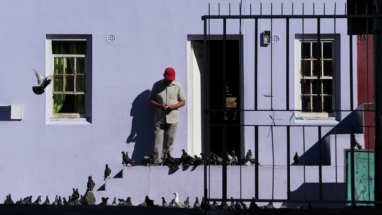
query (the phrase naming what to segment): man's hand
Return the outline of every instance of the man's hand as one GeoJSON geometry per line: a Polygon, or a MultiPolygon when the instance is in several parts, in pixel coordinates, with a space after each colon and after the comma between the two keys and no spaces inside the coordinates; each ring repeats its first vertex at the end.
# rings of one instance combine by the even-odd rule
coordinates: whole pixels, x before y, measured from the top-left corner
{"type": "Polygon", "coordinates": [[[173,110],[175,109],[175,106],[174,105],[170,105],[169,104],[168,109],[173,110]]]}
{"type": "Polygon", "coordinates": [[[171,106],[169,106],[162,104],[161,107],[164,111],[165,110],[169,108],[171,106]]]}

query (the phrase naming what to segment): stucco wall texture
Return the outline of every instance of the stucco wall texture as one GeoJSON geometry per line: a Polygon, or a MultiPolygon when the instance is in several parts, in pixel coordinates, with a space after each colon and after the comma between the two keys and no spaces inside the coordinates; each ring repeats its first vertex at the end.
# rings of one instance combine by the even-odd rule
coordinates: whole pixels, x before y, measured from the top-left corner
{"type": "MultiPolygon", "coordinates": [[[[210,2],[210,14],[218,14],[218,6],[220,2],[220,14],[229,14],[229,2],[232,15],[239,15],[239,2],[243,3],[242,14],[249,14],[252,3],[252,14],[260,14],[260,3],[262,3],[262,14],[269,14],[273,3],[273,14],[280,14],[283,2],[283,14],[292,14],[292,2],[295,14],[302,14],[302,2],[305,6],[305,14],[313,14],[313,3],[315,3],[315,14],[323,14],[323,4],[326,4],[325,14],[334,14],[334,3],[337,2],[337,14],[344,14],[346,0],[283,1],[279,0],[266,1],[192,0],[145,0],[139,1],[73,0],[63,1],[35,0],[31,1],[1,0],[0,5],[0,46],[3,50],[0,54],[0,105],[23,104],[24,109],[22,121],[0,121],[0,188],[0,197],[11,193],[14,200],[27,196],[49,195],[51,201],[56,195],[69,196],[74,186],[84,193],[88,176],[92,175],[97,189],[104,184],[103,175],[105,164],[109,164],[113,176],[122,170],[121,151],[128,151],[130,156],[140,162],[144,150],[151,154],[153,142],[153,124],[154,110],[146,102],[153,83],[161,78],[165,67],[173,67],[176,71],[176,80],[182,84],[186,97],[189,89],[187,77],[189,59],[187,45],[189,36],[203,36],[203,23],[200,17],[207,14],[210,2]],[[45,45],[47,35],[91,35],[92,41],[92,122],[68,122],[50,123],[46,119],[46,95],[36,96],[30,88],[37,84],[33,69],[46,74],[45,45]],[[116,35],[116,41],[110,45],[105,39],[110,34],[116,35]]],[[[281,41],[272,47],[273,109],[285,109],[285,76],[286,72],[285,49],[288,41],[290,49],[289,103],[292,110],[295,106],[295,77],[294,48],[295,36],[302,33],[301,19],[290,19],[290,40],[286,41],[286,31],[285,20],[273,20],[273,34],[279,35],[281,41]]],[[[126,190],[115,188],[115,192],[126,193],[123,198],[143,189],[159,203],[162,191],[154,189],[162,184],[156,184],[156,178],[163,183],[175,183],[171,190],[162,190],[171,202],[169,194],[183,190],[191,193],[182,193],[182,197],[202,195],[202,166],[193,171],[168,174],[166,167],[152,167],[150,171],[144,167],[134,167],[128,170],[128,178],[152,178],[151,186],[141,183],[126,190]],[[188,184],[195,178],[201,183],[188,184]],[[193,186],[195,189],[184,189],[183,186],[193,186]],[[167,180],[159,179],[164,174],[167,180]]],[[[242,20],[243,63],[241,75],[242,97],[242,108],[254,109],[254,20],[242,20]]],[[[277,125],[308,125],[336,126],[342,123],[347,125],[352,123],[350,111],[335,115],[337,120],[289,120],[293,112],[264,111],[256,112],[250,111],[242,114],[242,122],[249,125],[271,125],[270,115],[277,119],[277,125]]],[[[340,55],[336,89],[339,109],[350,110],[349,75],[349,38],[345,19],[337,19],[336,32],[340,42],[338,49],[340,55]]],[[[271,98],[262,96],[271,93],[271,47],[261,47],[258,43],[258,109],[270,109],[271,98]]],[[[269,167],[272,163],[271,139],[268,135],[269,127],[259,127],[259,161],[264,168],[260,191],[268,190],[263,183],[270,183],[269,167]]],[[[186,99],[186,106],[179,110],[179,122],[172,156],[179,157],[182,149],[186,149],[193,143],[188,142],[188,104],[186,99]]],[[[286,179],[286,128],[274,128],[275,155],[278,177],[286,179]]],[[[319,158],[315,150],[318,137],[317,128],[307,127],[305,131],[305,150],[312,150],[304,155],[312,160],[319,158]]],[[[302,156],[303,150],[302,128],[291,128],[291,164],[295,150],[302,156]]],[[[242,141],[243,151],[250,149],[254,152],[254,127],[244,127],[242,141]]],[[[321,34],[333,35],[334,27],[332,19],[321,19],[321,34]]],[[[227,35],[239,35],[239,20],[227,20],[227,35]]],[[[210,34],[217,35],[223,34],[222,20],[211,20],[210,34]]],[[[317,29],[316,20],[305,20],[304,33],[315,34],[317,29]]],[[[247,175],[243,180],[244,190],[246,184],[254,185],[253,169],[245,168],[241,171],[247,175]]],[[[259,20],[258,33],[271,29],[271,20],[259,20]]],[[[356,39],[353,38],[353,69],[357,68],[356,39]]],[[[322,127],[322,137],[327,136],[332,131],[332,127],[322,127]]],[[[217,196],[221,194],[220,185],[211,191],[211,196],[217,196]]],[[[285,188],[276,190],[278,196],[285,198],[287,192],[285,188]]],[[[302,182],[293,180],[293,189],[300,187],[302,182]]],[[[133,203],[141,203],[144,195],[135,198],[133,203]]],[[[357,91],[354,86],[354,107],[357,103],[357,91]]],[[[357,87],[357,76],[355,71],[352,85],[357,87]]],[[[235,174],[239,174],[239,167],[229,167],[235,174]]],[[[220,177],[220,166],[212,169],[220,177]]],[[[106,190],[110,198],[118,194],[106,190]]],[[[311,176],[317,176],[319,171],[312,171],[311,176]]],[[[326,181],[334,182],[332,176],[326,181]]],[[[316,169],[313,161],[311,169],[316,169]]]]}

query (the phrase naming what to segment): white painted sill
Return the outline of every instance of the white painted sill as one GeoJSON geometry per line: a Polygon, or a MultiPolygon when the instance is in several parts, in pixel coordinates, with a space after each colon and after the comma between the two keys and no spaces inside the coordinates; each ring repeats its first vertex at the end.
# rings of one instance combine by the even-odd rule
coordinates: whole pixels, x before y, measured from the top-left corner
{"type": "Polygon", "coordinates": [[[47,119],[46,124],[49,125],[91,125],[90,119],[88,122],[87,118],[49,118],[51,119],[47,119]]]}

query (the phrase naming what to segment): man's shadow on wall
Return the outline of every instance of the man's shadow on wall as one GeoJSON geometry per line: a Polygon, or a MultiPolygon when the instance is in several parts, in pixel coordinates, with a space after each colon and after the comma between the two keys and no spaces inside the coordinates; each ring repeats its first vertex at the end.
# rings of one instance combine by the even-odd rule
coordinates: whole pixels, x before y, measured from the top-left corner
{"type": "Polygon", "coordinates": [[[134,150],[131,156],[131,158],[139,163],[142,161],[144,152],[151,156],[153,148],[154,136],[154,124],[155,108],[149,105],[148,100],[151,90],[145,90],[136,97],[132,104],[132,107],[129,115],[133,117],[130,135],[127,138],[126,143],[130,143],[135,142],[134,150]]]}

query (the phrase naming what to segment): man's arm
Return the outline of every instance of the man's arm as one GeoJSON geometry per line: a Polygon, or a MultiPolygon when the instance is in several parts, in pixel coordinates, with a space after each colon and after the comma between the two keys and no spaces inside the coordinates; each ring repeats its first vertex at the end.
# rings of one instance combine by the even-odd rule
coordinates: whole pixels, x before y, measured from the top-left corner
{"type": "Polygon", "coordinates": [[[183,107],[185,104],[185,100],[178,102],[177,104],[168,106],[169,109],[173,110],[177,108],[183,107]]]}
{"type": "Polygon", "coordinates": [[[149,98],[149,104],[154,107],[157,108],[165,110],[169,107],[163,104],[160,104],[153,100],[150,100],[149,98]]]}

